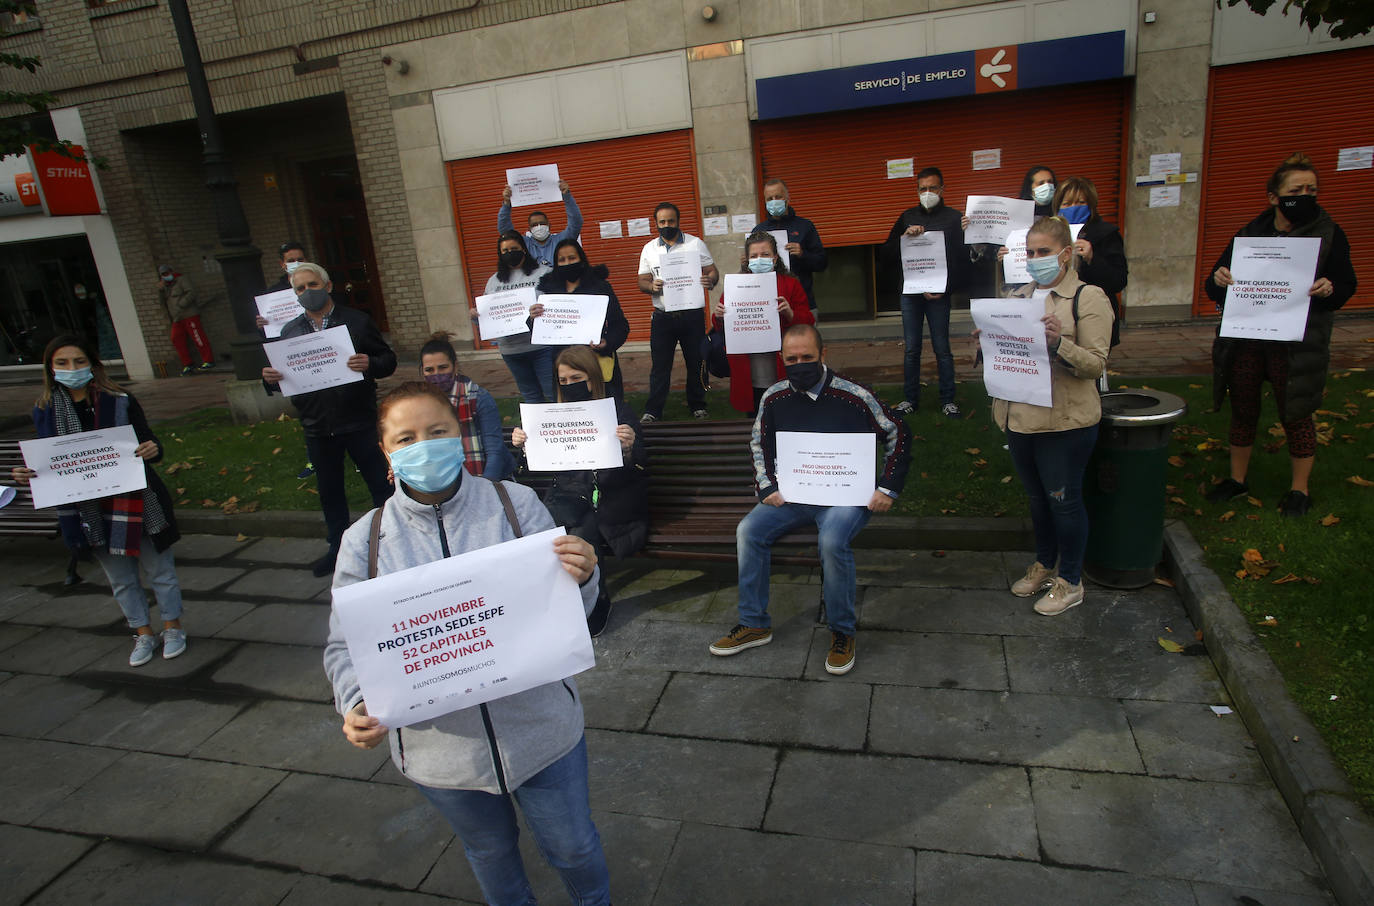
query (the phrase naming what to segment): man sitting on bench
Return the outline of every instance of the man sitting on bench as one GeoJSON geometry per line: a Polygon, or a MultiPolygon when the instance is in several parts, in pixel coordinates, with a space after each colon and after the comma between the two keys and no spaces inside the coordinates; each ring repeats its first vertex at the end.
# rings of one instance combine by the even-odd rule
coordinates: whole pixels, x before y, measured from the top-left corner
{"type": "Polygon", "coordinates": [[[738,524],[737,535],[739,625],[709,647],[712,654],[725,657],[772,641],[768,610],[771,546],[785,534],[813,521],[818,528],[818,550],[823,569],[823,597],[832,643],[826,661],[826,672],[837,675],[847,673],[855,662],[855,617],[856,575],[851,542],[873,514],[888,511],[901,490],[909,467],[911,435],[902,419],[894,417],[869,389],[834,372],[824,364],[824,345],[819,331],[810,324],[797,324],[784,332],[781,357],[789,380],[770,386],[761,400],[751,442],[759,504],[738,524]],[[779,492],[776,471],[777,432],[874,433],[885,445],[885,464],[867,506],[823,506],[786,502],[779,492]]]}

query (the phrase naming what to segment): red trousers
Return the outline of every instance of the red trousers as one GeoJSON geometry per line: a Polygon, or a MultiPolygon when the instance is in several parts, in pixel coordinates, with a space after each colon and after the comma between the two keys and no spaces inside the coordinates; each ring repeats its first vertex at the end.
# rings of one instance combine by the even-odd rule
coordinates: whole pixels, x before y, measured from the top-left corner
{"type": "Polygon", "coordinates": [[[194,344],[202,362],[214,364],[213,352],[198,315],[194,315],[172,323],[170,338],[184,367],[192,365],[188,340],[194,344]]]}

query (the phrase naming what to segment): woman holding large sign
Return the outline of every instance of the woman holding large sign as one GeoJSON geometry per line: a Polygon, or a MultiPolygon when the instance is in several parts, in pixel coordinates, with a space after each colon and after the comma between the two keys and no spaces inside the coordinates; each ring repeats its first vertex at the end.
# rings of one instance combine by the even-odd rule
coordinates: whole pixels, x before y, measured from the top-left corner
{"type": "MultiPolygon", "coordinates": [[[[620,558],[632,556],[646,544],[649,525],[647,455],[640,422],[632,408],[619,397],[613,397],[616,411],[616,434],[624,464],[614,468],[555,471],[552,484],[544,499],[556,522],[601,550],[620,558]]],[[[587,346],[575,346],[564,349],[556,360],[559,402],[578,403],[609,398],[595,355],[587,346]]],[[[589,631],[594,639],[605,629],[611,611],[611,601],[603,586],[587,618],[589,631]]],[[[523,450],[528,437],[522,427],[512,431],[512,445],[523,450]]]]}
{"type": "MultiPolygon", "coordinates": [[[[348,741],[367,750],[389,740],[394,764],[445,817],[459,836],[487,903],[522,904],[534,901],[519,853],[514,803],[519,804],[531,833],[577,903],[600,906],[609,902],[609,877],[599,837],[590,815],[583,711],[575,682],[568,677],[392,730],[370,715],[335,603],[324,660],[348,741]]],[[[396,477],[398,490],[384,505],[375,532],[369,515],[346,531],[333,584],[336,591],[361,582],[514,540],[554,528],[553,520],[532,490],[513,484],[498,484],[465,474],[458,422],[448,399],[435,388],[414,381],[394,389],[379,404],[380,444],[396,477]],[[506,491],[509,509],[498,491],[506,491]]],[[[584,603],[595,594],[596,556],[590,545],[573,535],[559,535],[552,543],[558,561],[580,586],[584,603]]],[[[421,648],[445,650],[431,638],[421,648]]],[[[458,636],[481,635],[465,629],[458,636]]]]}
{"type": "MultiPolygon", "coordinates": [[[[756,232],[746,239],[744,266],[740,273],[764,274],[773,273],[777,275],[777,309],[782,333],[796,323],[815,324],[815,318],[810,309],[805,291],[798,279],[791,275],[778,253],[776,239],[767,232],[756,232]]],[[[773,384],[787,379],[780,352],[728,354],[730,371],[729,400],[733,408],[752,417],[764,392],[773,384]]],[[[713,306],[711,332],[723,331],[727,298],[725,294],[713,306]]]]}
{"type": "Polygon", "coordinates": [[[1084,284],[1077,276],[1069,224],[1059,216],[1037,219],[1027,235],[1027,266],[1034,281],[1012,292],[1013,297],[1042,300],[1043,310],[1036,306],[1049,356],[1051,406],[993,398],[993,419],[1005,431],[1012,460],[1028,496],[1036,542],[1036,560],[1010,590],[1025,598],[1046,591],[1033,607],[1037,613],[1054,616],[1082,602],[1084,594],[1081,573],[1088,532],[1087,512],[1082,497],[1082,479],[1096,439],[1101,410],[1096,381],[1105,369],[1113,319],[1111,305],[1102,289],[1084,284]]]}
{"type": "MultiPolygon", "coordinates": [[[[553,400],[553,361],[556,350],[532,343],[529,329],[493,339],[525,402],[530,403],[543,403],[553,400]]],[[[484,290],[484,295],[489,296],[521,290],[532,291],[549,269],[529,254],[524,238],[515,230],[507,230],[498,237],[497,271],[490,276],[484,290]]],[[[470,310],[474,322],[479,318],[475,307],[470,310]]]]}
{"type": "Polygon", "coordinates": [[[1214,399],[1218,410],[1229,391],[1231,401],[1229,476],[1214,486],[1206,497],[1215,502],[1248,494],[1246,480],[1260,412],[1262,382],[1269,379],[1287,441],[1291,464],[1291,488],[1279,507],[1284,516],[1303,516],[1311,507],[1308,484],[1315,457],[1316,431],[1312,413],[1321,405],[1326,378],[1333,314],[1353,296],[1357,283],[1346,234],[1317,203],[1318,178],[1310,158],[1294,153],[1275,170],[1266,187],[1270,207],[1236,234],[1217,262],[1203,288],[1220,309],[1244,287],[1248,313],[1243,330],[1228,330],[1230,317],[1224,317],[1213,345],[1214,399]],[[1282,330],[1285,312],[1284,300],[1259,288],[1288,286],[1305,304],[1306,312],[1293,311],[1292,334],[1265,340],[1265,332],[1282,330]],[[1298,245],[1316,240],[1314,272],[1308,260],[1300,274],[1284,275],[1285,244],[1295,246],[1289,259],[1297,257],[1298,245]],[[1246,253],[1243,270],[1237,247],[1243,246],[1246,253]],[[1275,248],[1262,248],[1265,239],[1275,248]]]}
{"type": "MultiPolygon", "coordinates": [[[[55,336],[44,351],[44,389],[31,413],[40,439],[130,425],[139,443],[133,453],[144,461],[145,489],[61,506],[57,510],[62,539],[74,551],[90,550],[106,573],[115,598],[136,636],[130,667],[148,663],[161,643],[165,660],[175,658],[186,650],[186,635],[181,626],[182,598],[171,547],[179,538],[169,493],[151,466],[162,458],[163,450],[136,400],[108,377],[96,351],[76,336],[55,336]],[[140,566],[155,594],[164,629],[159,636],[151,629],[147,598],[140,582],[140,566]]],[[[30,469],[16,467],[11,474],[18,483],[27,484],[37,473],[30,469]]]]}
{"type": "MultiPolygon", "coordinates": [[[[598,367],[608,395],[620,399],[623,395],[623,378],[617,353],[628,337],[630,328],[616,295],[608,280],[608,270],[605,265],[592,266],[578,241],[566,239],[558,244],[554,252],[555,264],[553,270],[541,279],[537,288],[539,295],[585,295],[606,296],[608,300],[599,341],[591,345],[599,363],[598,367]]],[[[531,310],[531,321],[544,313],[544,305],[537,301],[531,310]]]]}

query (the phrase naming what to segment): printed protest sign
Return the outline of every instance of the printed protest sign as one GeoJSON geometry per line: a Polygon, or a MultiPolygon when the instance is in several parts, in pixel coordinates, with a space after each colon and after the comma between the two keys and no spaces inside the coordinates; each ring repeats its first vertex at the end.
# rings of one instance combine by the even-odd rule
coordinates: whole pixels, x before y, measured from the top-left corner
{"type": "Polygon", "coordinates": [[[875,465],[876,435],[869,433],[777,432],[775,470],[779,492],[786,502],[828,506],[868,506],[875,489],[875,465]]]}
{"type": "Polygon", "coordinates": [[[591,344],[600,342],[605,322],[609,297],[605,295],[545,294],[538,297],[536,301],[543,306],[543,313],[533,321],[532,342],[536,344],[557,346],[591,344]]]}
{"type": "Polygon", "coordinates": [[[557,165],[540,165],[531,167],[506,169],[507,184],[512,188],[511,206],[516,207],[528,205],[553,203],[562,201],[562,194],[558,185],[560,179],[557,165]]]}
{"type": "Polygon", "coordinates": [[[562,471],[621,467],[624,463],[620,442],[616,435],[617,415],[614,399],[607,398],[574,403],[520,404],[521,425],[527,436],[525,453],[531,471],[562,471]]]}
{"type": "Polygon", "coordinates": [[[725,306],[724,323],[725,344],[728,353],[737,354],[780,351],[781,347],[781,327],[777,299],[777,275],[773,273],[760,274],[727,274],[724,279],[725,283],[723,301],[725,306]]]}
{"type": "Polygon", "coordinates": [[[701,281],[702,271],[700,254],[684,249],[680,245],[662,256],[659,269],[659,278],[663,281],[662,298],[665,311],[673,311],[705,308],[705,297],[701,281]]]}
{"type": "Polygon", "coordinates": [[[929,231],[917,236],[902,235],[900,240],[901,258],[903,273],[903,294],[934,293],[944,293],[947,287],[947,266],[945,250],[944,233],[939,231],[929,231]]]}
{"type": "Polygon", "coordinates": [[[1028,229],[1034,220],[1034,201],[992,196],[969,195],[965,212],[970,222],[964,236],[965,244],[989,243],[1000,246],[1006,244],[1009,232],[1016,229],[1028,229]]]}
{"type": "Polygon", "coordinates": [[[34,507],[39,509],[140,490],[147,487],[143,461],[133,453],[139,443],[132,426],[126,425],[111,428],[19,442],[26,467],[38,474],[29,481],[34,507]]]}
{"type": "Polygon", "coordinates": [[[1307,294],[1314,282],[1321,239],[1310,237],[1237,237],[1234,242],[1231,269],[1234,282],[1226,292],[1220,336],[1280,341],[1300,341],[1304,336],[1311,297],[1307,294]]]}
{"type": "Polygon", "coordinates": [[[1042,319],[1045,312],[1044,298],[971,299],[970,306],[984,360],[984,381],[989,397],[1047,407],[1052,406],[1052,381],[1051,366],[1042,319]]]}
{"type": "Polygon", "coordinates": [[[283,375],[279,385],[286,396],[293,396],[334,386],[363,380],[363,374],[347,368],[347,360],[356,353],[347,327],[340,326],[321,331],[266,343],[263,348],[272,367],[283,375]]]}
{"type": "Polygon", "coordinates": [[[535,287],[530,286],[477,296],[476,303],[479,319],[479,330],[482,338],[488,340],[522,333],[529,329],[527,323],[530,308],[536,301],[535,287]]]}
{"type": "Polygon", "coordinates": [[[266,338],[271,339],[279,337],[283,326],[300,315],[302,311],[293,288],[255,296],[255,302],[258,312],[268,323],[263,328],[266,338]]]}

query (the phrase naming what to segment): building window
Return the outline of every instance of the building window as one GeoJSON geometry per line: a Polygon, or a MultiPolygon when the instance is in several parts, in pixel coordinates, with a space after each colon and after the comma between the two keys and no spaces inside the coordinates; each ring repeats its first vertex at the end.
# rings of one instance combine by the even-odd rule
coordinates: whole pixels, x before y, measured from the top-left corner
{"type": "Polygon", "coordinates": [[[41,23],[34,9],[31,5],[28,9],[17,9],[10,11],[0,11],[0,35],[7,35],[23,33],[41,28],[41,23]]]}

